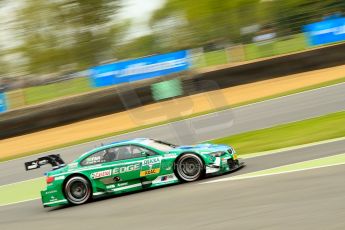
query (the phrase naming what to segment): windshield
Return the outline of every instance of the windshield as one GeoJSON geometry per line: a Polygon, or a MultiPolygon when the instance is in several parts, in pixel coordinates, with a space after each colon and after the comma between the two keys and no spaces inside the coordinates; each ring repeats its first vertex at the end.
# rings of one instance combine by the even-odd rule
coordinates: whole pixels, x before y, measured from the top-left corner
{"type": "Polygon", "coordinates": [[[148,140],[145,144],[161,151],[168,151],[173,149],[177,147],[177,145],[172,144],[162,141],[158,140],[154,140],[150,139],[151,140],[148,140]]]}

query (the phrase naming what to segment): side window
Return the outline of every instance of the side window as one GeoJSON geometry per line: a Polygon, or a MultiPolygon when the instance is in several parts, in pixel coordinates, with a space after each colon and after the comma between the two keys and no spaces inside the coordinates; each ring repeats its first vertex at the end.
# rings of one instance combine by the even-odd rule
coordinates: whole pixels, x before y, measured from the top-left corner
{"type": "Polygon", "coordinates": [[[140,146],[134,145],[127,145],[123,146],[120,146],[116,147],[116,152],[117,152],[115,160],[124,160],[129,159],[138,158],[142,157],[142,153],[145,152],[149,155],[156,155],[156,153],[150,150],[140,146]]]}
{"type": "Polygon", "coordinates": [[[131,150],[133,157],[133,158],[137,158],[142,157],[142,153],[144,152],[148,154],[150,156],[152,156],[158,154],[153,151],[143,147],[135,145],[133,145],[131,146],[131,150]]]}
{"type": "Polygon", "coordinates": [[[86,166],[99,164],[109,162],[115,161],[117,156],[117,149],[115,146],[114,148],[110,148],[102,150],[91,155],[83,160],[81,163],[82,166],[86,166]]]}
{"type": "Polygon", "coordinates": [[[126,146],[120,146],[116,147],[116,151],[117,153],[115,161],[116,160],[122,160],[131,159],[132,157],[131,149],[129,145],[124,145],[126,146]]]}
{"type": "Polygon", "coordinates": [[[91,155],[84,159],[81,163],[82,166],[88,166],[98,164],[104,163],[105,162],[104,155],[105,151],[103,150],[98,152],[97,152],[91,155]]]}
{"type": "Polygon", "coordinates": [[[158,154],[153,151],[143,147],[135,145],[126,145],[124,146],[117,146],[115,147],[102,150],[91,155],[84,159],[81,163],[82,166],[87,166],[99,164],[116,161],[142,157],[142,153],[144,152],[151,156],[158,154]]]}

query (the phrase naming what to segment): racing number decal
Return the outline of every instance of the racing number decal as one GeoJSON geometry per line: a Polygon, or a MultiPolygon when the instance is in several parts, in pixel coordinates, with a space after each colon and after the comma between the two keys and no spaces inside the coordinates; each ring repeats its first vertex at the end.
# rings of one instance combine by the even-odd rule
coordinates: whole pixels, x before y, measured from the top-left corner
{"type": "Polygon", "coordinates": [[[151,175],[157,174],[160,172],[161,162],[161,157],[156,157],[152,158],[149,158],[142,161],[142,165],[140,173],[140,177],[143,177],[151,175]]]}

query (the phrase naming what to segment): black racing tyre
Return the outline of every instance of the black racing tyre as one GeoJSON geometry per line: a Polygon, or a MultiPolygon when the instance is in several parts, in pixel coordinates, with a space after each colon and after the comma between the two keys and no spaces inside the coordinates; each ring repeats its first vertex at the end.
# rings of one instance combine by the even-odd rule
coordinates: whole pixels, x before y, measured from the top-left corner
{"type": "Polygon", "coordinates": [[[71,204],[78,205],[86,203],[91,197],[91,187],[89,181],[83,177],[79,176],[76,176],[69,178],[64,187],[64,193],[66,197],[66,198],[71,204]]]}
{"type": "Polygon", "coordinates": [[[187,153],[178,158],[176,162],[175,163],[175,173],[177,177],[181,180],[185,182],[190,182],[198,180],[205,176],[205,167],[203,161],[196,155],[191,153],[187,153]]]}

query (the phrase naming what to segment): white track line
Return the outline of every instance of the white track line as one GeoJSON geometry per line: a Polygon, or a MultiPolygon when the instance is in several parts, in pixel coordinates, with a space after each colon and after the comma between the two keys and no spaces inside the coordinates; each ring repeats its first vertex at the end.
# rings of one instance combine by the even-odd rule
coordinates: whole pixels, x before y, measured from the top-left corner
{"type": "Polygon", "coordinates": [[[0,207],[8,206],[11,205],[18,204],[22,203],[36,200],[40,199],[39,196],[38,198],[34,198],[21,201],[9,203],[4,204],[0,204],[0,207]]]}
{"type": "Polygon", "coordinates": [[[208,184],[222,182],[237,180],[251,179],[254,178],[270,176],[277,175],[285,174],[289,173],[305,171],[310,170],[323,168],[342,165],[345,165],[345,162],[339,162],[335,163],[309,167],[307,166],[304,168],[287,170],[279,172],[265,173],[264,172],[264,171],[277,169],[288,166],[301,163],[307,163],[312,161],[321,160],[325,158],[335,157],[335,156],[344,155],[345,153],[341,154],[340,154],[332,156],[319,158],[317,159],[309,160],[281,166],[276,167],[257,171],[235,176],[230,177],[221,179],[218,179],[210,181],[199,183],[200,184],[208,184]],[[259,173],[263,171],[263,174],[254,175],[250,175],[250,174],[259,173]]]}

